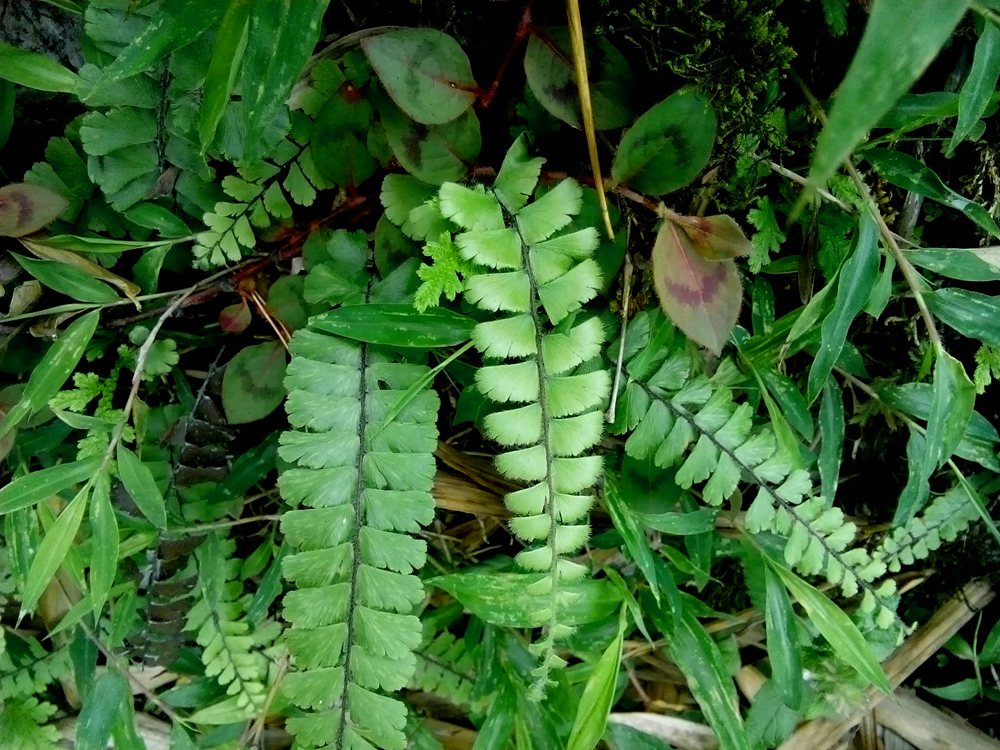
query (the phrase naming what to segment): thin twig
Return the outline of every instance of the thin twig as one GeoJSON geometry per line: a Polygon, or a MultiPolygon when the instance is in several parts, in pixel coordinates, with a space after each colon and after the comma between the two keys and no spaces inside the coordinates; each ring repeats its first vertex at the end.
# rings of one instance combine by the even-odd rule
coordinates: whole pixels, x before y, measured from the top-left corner
{"type": "Polygon", "coordinates": [[[616,409],[618,392],[621,381],[623,365],[625,341],[630,303],[630,296],[633,267],[630,256],[627,252],[624,259],[623,286],[621,320],[622,320],[619,344],[616,360],[615,376],[611,392],[611,399],[605,418],[608,423],[614,422],[616,417],[616,409]]]}

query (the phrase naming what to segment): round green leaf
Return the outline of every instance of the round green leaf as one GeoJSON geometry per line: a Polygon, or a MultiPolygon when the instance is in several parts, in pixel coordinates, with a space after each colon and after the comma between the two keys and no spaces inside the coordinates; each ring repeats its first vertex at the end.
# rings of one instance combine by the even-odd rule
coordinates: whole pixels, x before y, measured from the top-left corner
{"type": "Polygon", "coordinates": [[[425,125],[443,124],[455,119],[470,107],[475,98],[478,87],[472,73],[468,58],[456,40],[441,31],[427,28],[397,30],[363,39],[362,46],[372,66],[386,90],[399,107],[414,120],[425,125]]]}
{"type": "MultiPolygon", "coordinates": [[[[578,129],[582,127],[581,110],[568,29],[561,28],[541,31],[532,35],[526,49],[524,64],[528,84],[532,92],[545,109],[557,118],[578,129]]],[[[604,38],[592,39],[587,49],[588,72],[595,127],[600,130],[622,127],[633,118],[629,98],[633,85],[632,71],[623,55],[604,38]]]]}
{"type": "Polygon", "coordinates": [[[708,162],[715,136],[716,116],[708,102],[695,91],[680,91],[657,104],[639,118],[623,137],[612,165],[612,179],[617,184],[626,184],[638,191],[651,195],[662,195],[689,184],[708,162]]]}
{"type": "Polygon", "coordinates": [[[447,124],[426,126],[409,119],[401,110],[386,101],[381,108],[382,117],[386,136],[396,158],[408,172],[422,181],[433,184],[460,180],[465,174],[469,165],[478,156],[481,145],[480,125],[476,115],[470,110],[447,124]]]}
{"type": "Polygon", "coordinates": [[[222,385],[222,403],[228,421],[232,424],[243,424],[264,418],[280,405],[285,395],[283,383],[286,367],[285,350],[279,342],[269,342],[247,347],[236,354],[226,367],[222,385]]]}

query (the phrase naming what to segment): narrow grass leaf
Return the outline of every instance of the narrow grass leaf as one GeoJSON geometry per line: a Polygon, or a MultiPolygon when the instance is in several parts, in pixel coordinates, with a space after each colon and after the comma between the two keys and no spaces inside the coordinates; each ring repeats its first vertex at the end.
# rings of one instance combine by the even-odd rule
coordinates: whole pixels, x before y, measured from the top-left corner
{"type": "Polygon", "coordinates": [[[91,457],[74,462],[61,464],[43,469],[36,470],[17,478],[0,489],[0,515],[32,506],[71,486],[92,476],[101,464],[101,457],[91,457]]]}
{"type": "Polygon", "coordinates": [[[810,403],[814,401],[821,391],[844,347],[849,329],[854,319],[864,308],[878,273],[879,257],[877,242],[877,227],[871,216],[866,213],[861,216],[856,244],[852,253],[844,263],[838,275],[836,298],[832,308],[823,321],[821,328],[821,342],[809,372],[807,384],[807,398],[810,403]]]}
{"type": "Polygon", "coordinates": [[[97,309],[82,316],[72,323],[51,346],[38,364],[33,370],[20,400],[13,406],[0,426],[0,437],[2,437],[23,420],[43,408],[47,403],[61,388],[78,364],[96,329],[100,314],[97,309]]]}
{"type": "Polygon", "coordinates": [[[198,132],[202,151],[207,150],[212,144],[217,129],[234,88],[238,71],[246,48],[249,18],[251,4],[250,0],[230,0],[216,35],[211,59],[204,85],[198,132]]]}
{"type": "Polygon", "coordinates": [[[577,706],[577,712],[567,745],[567,750],[591,750],[597,746],[604,734],[608,717],[614,702],[617,684],[617,677],[622,654],[626,620],[624,607],[620,613],[617,636],[607,647],[595,666],[577,706]]]}
{"type": "Polygon", "coordinates": [[[772,678],[785,705],[796,710],[801,707],[804,694],[804,683],[801,656],[794,613],[784,585],[779,578],[770,567],[765,567],[766,595],[765,623],[767,648],[772,670],[772,678]]]}
{"type": "Polygon", "coordinates": [[[951,156],[957,146],[968,137],[985,112],[995,91],[1000,73],[1000,26],[987,20],[975,48],[972,65],[959,93],[958,121],[946,151],[947,156],[951,156]]]}
{"type": "Polygon", "coordinates": [[[21,49],[5,42],[0,42],[0,78],[41,91],[61,93],[74,93],[80,79],[75,73],[46,55],[21,49]]]}
{"type": "Polygon", "coordinates": [[[831,504],[836,495],[842,458],[845,433],[845,416],[841,389],[833,378],[828,378],[824,386],[820,406],[820,449],[818,464],[821,480],[821,493],[831,504]]]}
{"type": "Polygon", "coordinates": [[[830,110],[829,119],[818,139],[809,178],[814,187],[824,184],[868,133],[921,75],[947,41],[968,7],[967,0],[879,0],[873,6],[861,41],[830,110]]]}
{"type": "Polygon", "coordinates": [[[888,694],[893,690],[871,648],[849,616],[820,591],[780,564],[765,553],[765,559],[770,569],[778,575],[793,598],[803,606],[810,621],[834,650],[838,657],[869,682],[888,694]]]}
{"type": "Polygon", "coordinates": [[[149,469],[134,452],[119,442],[117,449],[117,459],[119,476],[125,488],[140,511],[153,525],[160,529],[166,529],[167,521],[164,499],[149,469]]]}
{"type": "Polygon", "coordinates": [[[660,603],[660,593],[657,580],[654,555],[637,514],[629,507],[621,488],[621,481],[616,474],[608,473],[605,477],[605,500],[614,525],[623,538],[627,550],[649,584],[651,592],[657,602],[660,603]]]}
{"type": "Polygon", "coordinates": [[[116,719],[121,715],[120,710],[124,702],[129,700],[130,693],[127,681],[121,673],[114,669],[108,669],[97,679],[92,690],[85,700],[76,726],[75,747],[79,750],[103,750],[107,747],[116,719]]]}
{"type": "Polygon", "coordinates": [[[40,544],[30,567],[21,599],[21,616],[34,611],[39,599],[54,577],[72,545],[79,530],[87,505],[90,487],[85,486],[64,509],[46,533],[40,544]]]}
{"type": "Polygon", "coordinates": [[[95,479],[89,510],[91,530],[91,550],[89,584],[91,601],[95,618],[99,618],[112,587],[118,570],[119,538],[119,529],[110,497],[110,477],[102,471],[95,479]]]}

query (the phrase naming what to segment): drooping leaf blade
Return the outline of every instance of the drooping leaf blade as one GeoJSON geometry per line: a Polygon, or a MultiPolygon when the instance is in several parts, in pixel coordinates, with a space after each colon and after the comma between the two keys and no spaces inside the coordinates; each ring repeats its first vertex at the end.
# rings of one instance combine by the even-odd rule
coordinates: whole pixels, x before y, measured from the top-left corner
{"type": "Polygon", "coordinates": [[[410,348],[433,348],[459,345],[469,340],[476,321],[446,308],[432,308],[420,313],[416,312],[410,304],[380,304],[351,305],[338,308],[313,319],[311,324],[314,329],[369,343],[410,348]]]}
{"type": "Polygon", "coordinates": [[[156,484],[150,470],[134,452],[119,442],[117,449],[117,457],[119,476],[126,490],[142,514],[159,529],[166,529],[167,521],[164,499],[156,484]]]}
{"type": "Polygon", "coordinates": [[[972,65],[959,93],[958,121],[947,148],[947,155],[951,155],[959,144],[968,137],[985,112],[996,89],[1000,71],[1000,26],[987,20],[975,48],[972,65]]]}
{"type": "Polygon", "coordinates": [[[91,457],[76,461],[36,470],[17,478],[0,489],[0,515],[8,513],[34,505],[79,482],[92,477],[102,462],[100,457],[91,457]]]}
{"type": "Polygon", "coordinates": [[[843,81],[840,85],[826,124],[818,139],[809,176],[810,182],[816,186],[823,185],[867,134],[920,76],[947,41],[968,7],[966,0],[879,0],[873,6],[861,41],[843,81]],[[900,33],[900,27],[905,24],[908,33],[900,33]]]}
{"type": "Polygon", "coordinates": [[[925,298],[932,313],[947,325],[963,335],[994,346],[1000,346],[1000,297],[991,296],[969,290],[954,288],[942,288],[925,294],[925,298]]]}
{"type": "Polygon", "coordinates": [[[605,650],[597,662],[580,698],[575,719],[567,744],[567,750],[591,750],[598,745],[605,731],[608,716],[612,707],[616,691],[617,679],[622,653],[626,620],[624,607],[619,620],[619,626],[617,635],[605,650]]]}
{"type": "Polygon", "coordinates": [[[804,684],[801,655],[793,610],[783,583],[770,567],[765,567],[766,593],[765,621],[768,653],[772,670],[772,677],[786,706],[796,710],[801,706],[804,695],[804,684]]]}
{"type": "Polygon", "coordinates": [[[4,42],[0,42],[0,78],[31,88],[42,91],[60,93],[74,93],[80,80],[77,74],[42,53],[25,50],[4,42]]]}
{"type": "Polygon", "coordinates": [[[198,131],[201,148],[204,152],[210,147],[235,85],[238,72],[246,48],[251,0],[230,0],[215,38],[212,55],[204,85],[198,131]]]}

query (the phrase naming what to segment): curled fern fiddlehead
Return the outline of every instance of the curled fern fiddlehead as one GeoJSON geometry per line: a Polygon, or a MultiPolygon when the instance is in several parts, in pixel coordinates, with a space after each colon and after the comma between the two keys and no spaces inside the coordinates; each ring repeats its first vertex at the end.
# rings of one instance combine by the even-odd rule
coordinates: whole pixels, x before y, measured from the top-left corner
{"type": "Polygon", "coordinates": [[[574,180],[564,180],[530,203],[543,160],[528,158],[524,139],[519,139],[508,153],[492,189],[471,188],[452,183],[443,184],[439,196],[441,213],[464,230],[441,242],[452,242],[474,271],[465,280],[463,298],[495,317],[476,326],[472,341],[487,363],[477,371],[476,384],[482,393],[503,408],[485,418],[486,434],[506,449],[495,458],[498,469],[504,476],[528,486],[506,496],[513,534],[533,546],[516,556],[521,568],[545,575],[528,586],[527,595],[538,599],[537,625],[544,628],[543,638],[532,649],[541,658],[536,674],[540,688],[546,682],[550,670],[566,663],[555,652],[555,642],[572,629],[559,621],[559,606],[567,597],[561,585],[584,577],[587,568],[568,558],[582,547],[589,535],[588,513],[593,500],[590,490],[602,474],[602,459],[592,451],[604,431],[600,407],[609,393],[610,377],[603,368],[580,371],[581,365],[599,357],[605,334],[599,319],[581,314],[580,307],[595,296],[602,282],[599,268],[591,256],[599,243],[595,228],[559,233],[581,209],[582,189],[574,180]]]}
{"type": "MultiPolygon", "coordinates": [[[[280,477],[281,494],[294,508],[282,515],[281,528],[294,552],[285,559],[284,572],[295,588],[284,599],[284,615],[291,624],[285,635],[294,668],[283,684],[286,696],[306,714],[289,719],[288,727],[301,747],[404,749],[406,710],[402,702],[386,694],[404,688],[415,672],[414,650],[421,643],[421,628],[412,610],[423,600],[423,587],[412,573],[424,564],[425,543],[410,536],[433,519],[434,503],[430,492],[433,480],[438,400],[434,391],[423,389],[389,420],[405,392],[428,373],[425,366],[404,361],[392,351],[322,333],[322,316],[292,337],[292,359],[286,375],[288,418],[294,429],[281,435],[280,456],[295,465],[280,477]]],[[[367,261],[364,239],[337,232],[331,240],[332,267],[348,287],[367,261]]],[[[364,294],[370,298],[379,294],[377,285],[364,294]]]]}

